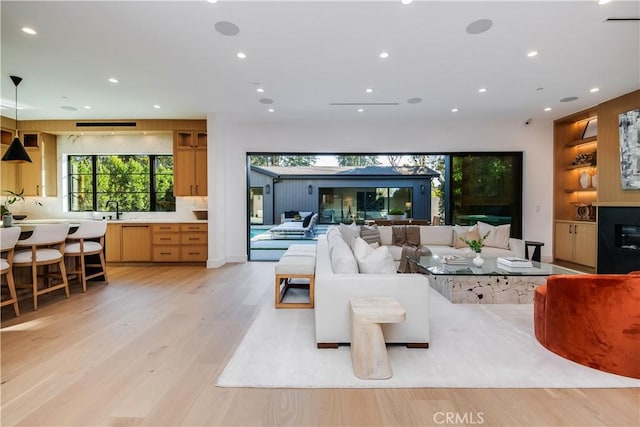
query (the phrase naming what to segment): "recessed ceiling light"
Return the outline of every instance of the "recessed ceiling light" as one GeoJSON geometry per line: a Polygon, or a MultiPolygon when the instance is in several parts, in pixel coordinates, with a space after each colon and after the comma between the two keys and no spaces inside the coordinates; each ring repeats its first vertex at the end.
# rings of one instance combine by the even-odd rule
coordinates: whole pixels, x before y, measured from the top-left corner
{"type": "Polygon", "coordinates": [[[155,109],[159,109],[161,108],[160,105],[156,104],[154,104],[153,107],[155,109]]]}
{"type": "Polygon", "coordinates": [[[234,36],[238,34],[239,32],[239,27],[236,25],[230,22],[224,21],[218,21],[214,26],[215,30],[219,33],[223,35],[230,36],[234,36]]]}
{"type": "Polygon", "coordinates": [[[473,35],[482,33],[488,31],[492,27],[493,23],[490,19],[480,19],[470,23],[466,28],[466,32],[473,35]]]}
{"type": "Polygon", "coordinates": [[[401,0],[401,4],[405,5],[409,5],[410,4],[414,1],[412,0],[401,0]]]}
{"type": "Polygon", "coordinates": [[[379,56],[380,58],[385,59],[389,57],[389,53],[385,51],[384,51],[379,54],[379,56]]]}
{"type": "Polygon", "coordinates": [[[237,57],[241,59],[245,59],[246,58],[246,54],[243,52],[238,52],[236,55],[237,57]]]}
{"type": "Polygon", "coordinates": [[[371,93],[375,90],[372,88],[368,88],[364,91],[366,91],[366,93],[371,93]]]}
{"type": "Polygon", "coordinates": [[[272,113],[276,111],[272,108],[270,108],[269,107],[268,112],[272,113]]]}
{"type": "Polygon", "coordinates": [[[452,112],[454,113],[459,111],[459,109],[457,108],[452,108],[451,111],[452,112]]]}
{"type": "Polygon", "coordinates": [[[255,90],[259,93],[263,93],[264,91],[264,89],[259,87],[255,90]]]}
{"type": "Polygon", "coordinates": [[[553,109],[550,107],[545,107],[544,110],[546,112],[550,111],[553,109]]]}
{"type": "Polygon", "coordinates": [[[107,80],[111,83],[115,83],[114,84],[119,82],[118,79],[114,78],[110,78],[107,80]]]}
{"type": "Polygon", "coordinates": [[[32,35],[36,35],[38,33],[35,30],[29,27],[23,27],[22,30],[25,33],[32,35]]]}
{"type": "Polygon", "coordinates": [[[206,0],[207,2],[213,4],[217,3],[218,0],[206,0]]]}
{"type": "Polygon", "coordinates": [[[481,93],[485,93],[487,92],[487,88],[481,88],[477,90],[479,91],[477,92],[481,93]]]}
{"type": "Polygon", "coordinates": [[[364,109],[363,108],[359,108],[358,110],[357,108],[357,112],[361,112],[359,113],[364,112],[364,109]]]}
{"type": "Polygon", "coordinates": [[[85,109],[90,110],[92,107],[90,105],[86,105],[82,107],[85,109]]]}
{"type": "Polygon", "coordinates": [[[527,52],[527,57],[534,57],[538,55],[539,53],[538,51],[534,50],[527,52]]]}
{"type": "Polygon", "coordinates": [[[597,87],[595,87],[589,90],[591,91],[589,92],[594,93],[599,91],[599,88],[597,87]]]}
{"type": "Polygon", "coordinates": [[[603,5],[608,3],[612,0],[599,0],[598,3],[599,5],[603,5]]]}

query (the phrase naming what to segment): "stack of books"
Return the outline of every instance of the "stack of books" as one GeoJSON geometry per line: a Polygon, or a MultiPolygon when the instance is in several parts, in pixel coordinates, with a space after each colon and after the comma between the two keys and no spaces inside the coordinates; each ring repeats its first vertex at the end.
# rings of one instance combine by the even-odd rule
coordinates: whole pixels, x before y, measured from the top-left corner
{"type": "Polygon", "coordinates": [[[452,265],[461,265],[466,264],[468,263],[468,259],[463,257],[452,255],[442,256],[444,263],[452,265]]]}
{"type": "Polygon", "coordinates": [[[499,267],[507,267],[508,269],[527,268],[532,268],[533,266],[531,261],[525,258],[513,257],[498,257],[497,262],[499,267]]]}

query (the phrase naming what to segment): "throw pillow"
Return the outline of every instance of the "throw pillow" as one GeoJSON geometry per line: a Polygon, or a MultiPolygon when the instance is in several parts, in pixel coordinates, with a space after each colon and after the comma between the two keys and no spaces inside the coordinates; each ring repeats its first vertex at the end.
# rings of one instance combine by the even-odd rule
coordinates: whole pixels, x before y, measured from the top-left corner
{"type": "Polygon", "coordinates": [[[461,240],[460,237],[463,237],[470,241],[473,240],[479,240],[480,236],[477,225],[471,226],[466,226],[454,225],[454,248],[468,248],[468,245],[461,240]]]}
{"type": "Polygon", "coordinates": [[[406,242],[406,227],[404,226],[392,226],[392,244],[394,245],[401,246],[405,244],[406,242]]]}
{"type": "Polygon", "coordinates": [[[344,241],[336,240],[333,249],[330,254],[331,256],[331,264],[333,272],[337,274],[344,273],[359,273],[358,266],[353,253],[349,247],[344,241]]]}
{"type": "Polygon", "coordinates": [[[365,258],[375,250],[362,238],[359,237],[353,240],[352,250],[356,260],[365,258]]]}
{"type": "Polygon", "coordinates": [[[419,246],[420,244],[420,227],[416,226],[407,226],[406,229],[406,244],[412,246],[419,246]]]}
{"type": "Polygon", "coordinates": [[[374,250],[367,255],[356,259],[360,273],[367,274],[394,274],[398,272],[392,256],[387,246],[381,246],[374,250]]]}
{"type": "Polygon", "coordinates": [[[510,224],[506,224],[498,226],[494,226],[480,221],[476,224],[478,225],[479,235],[484,236],[488,232],[490,232],[484,242],[485,246],[505,249],[509,249],[510,224]]]}
{"type": "Polygon", "coordinates": [[[308,227],[313,215],[313,213],[310,214],[304,217],[303,224],[303,228],[304,228],[308,227]]]}
{"type": "Polygon", "coordinates": [[[358,226],[354,222],[350,225],[342,224],[339,225],[339,229],[345,240],[348,244],[352,244],[352,240],[360,236],[360,231],[358,226]]]}
{"type": "Polygon", "coordinates": [[[376,244],[381,245],[381,237],[377,225],[370,225],[372,226],[363,225],[360,229],[360,236],[363,240],[369,244],[378,243],[376,244]]]}

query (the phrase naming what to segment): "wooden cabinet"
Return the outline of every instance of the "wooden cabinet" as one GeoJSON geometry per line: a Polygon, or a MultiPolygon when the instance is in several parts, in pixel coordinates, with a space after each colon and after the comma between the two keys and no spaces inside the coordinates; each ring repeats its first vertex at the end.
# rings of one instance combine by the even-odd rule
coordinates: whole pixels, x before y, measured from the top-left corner
{"type": "Polygon", "coordinates": [[[24,196],[57,196],[57,141],[55,135],[44,133],[39,133],[27,132],[22,135],[25,148],[33,163],[23,163],[19,165],[20,171],[20,187],[25,189],[24,196]]]}
{"type": "Polygon", "coordinates": [[[134,261],[139,262],[151,261],[151,228],[149,224],[122,224],[122,262],[134,261]]]}
{"type": "Polygon", "coordinates": [[[174,196],[207,196],[207,133],[203,131],[174,131],[174,196]]]}
{"type": "Polygon", "coordinates": [[[152,227],[152,260],[155,262],[175,262],[180,261],[180,224],[154,224],[152,227]]]}
{"type": "Polygon", "coordinates": [[[107,262],[118,262],[122,261],[122,229],[121,224],[117,223],[108,223],[105,238],[105,256],[107,262]]]}
{"type": "Polygon", "coordinates": [[[197,262],[206,261],[208,256],[208,236],[207,232],[208,228],[206,224],[181,224],[181,260],[185,262],[197,262]]]}
{"type": "Polygon", "coordinates": [[[208,245],[207,224],[189,223],[118,223],[110,222],[107,227],[106,240],[106,262],[156,262],[161,263],[184,262],[203,262],[207,260],[208,254],[208,245]]]}
{"type": "Polygon", "coordinates": [[[592,267],[596,266],[597,227],[595,223],[576,221],[556,221],[555,226],[554,259],[562,260],[592,267]]]}

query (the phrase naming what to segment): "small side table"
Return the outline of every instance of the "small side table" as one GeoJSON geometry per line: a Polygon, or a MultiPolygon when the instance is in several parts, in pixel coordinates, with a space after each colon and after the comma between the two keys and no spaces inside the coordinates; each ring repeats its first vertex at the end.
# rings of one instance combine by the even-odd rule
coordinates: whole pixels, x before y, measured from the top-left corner
{"type": "Polygon", "coordinates": [[[533,251],[532,255],[530,259],[534,261],[541,262],[541,247],[545,245],[544,244],[543,242],[533,241],[525,241],[525,256],[528,260],[529,258],[529,248],[533,246],[533,251]]]}
{"type": "Polygon", "coordinates": [[[351,352],[354,374],[360,379],[387,379],[392,376],[392,372],[388,357],[385,341],[380,323],[396,323],[403,322],[406,318],[406,311],[395,298],[387,297],[355,297],[350,300],[352,321],[351,330],[351,352]]]}

